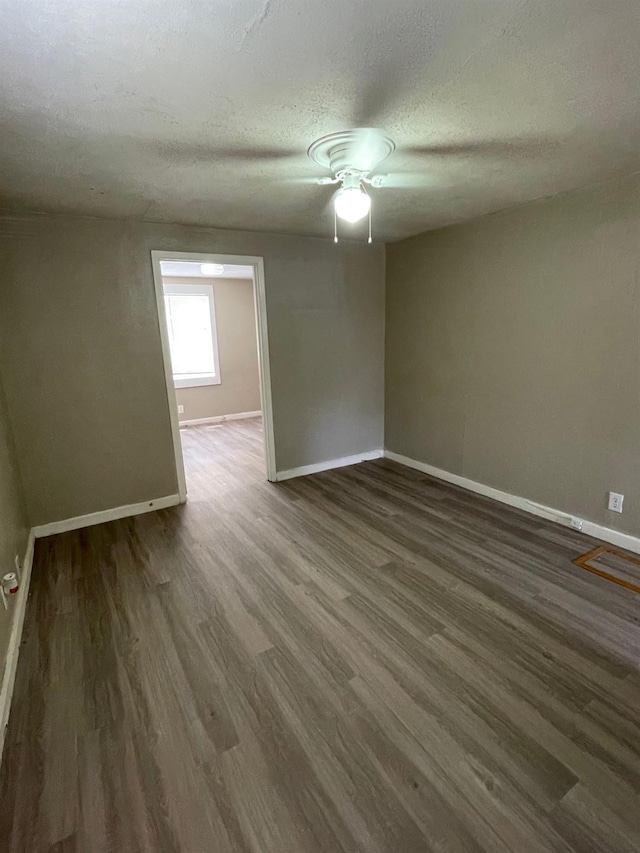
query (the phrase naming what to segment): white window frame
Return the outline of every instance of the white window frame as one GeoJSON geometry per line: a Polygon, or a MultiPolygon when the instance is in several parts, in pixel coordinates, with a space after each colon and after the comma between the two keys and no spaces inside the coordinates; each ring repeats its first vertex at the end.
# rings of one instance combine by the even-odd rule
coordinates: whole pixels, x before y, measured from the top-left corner
{"type": "Polygon", "coordinates": [[[172,369],[173,382],[175,388],[195,387],[221,384],[215,305],[215,298],[213,284],[207,283],[197,284],[193,283],[177,284],[167,284],[163,282],[163,296],[172,295],[193,294],[204,295],[208,297],[211,319],[211,329],[214,369],[213,373],[192,374],[174,375],[172,369]]]}

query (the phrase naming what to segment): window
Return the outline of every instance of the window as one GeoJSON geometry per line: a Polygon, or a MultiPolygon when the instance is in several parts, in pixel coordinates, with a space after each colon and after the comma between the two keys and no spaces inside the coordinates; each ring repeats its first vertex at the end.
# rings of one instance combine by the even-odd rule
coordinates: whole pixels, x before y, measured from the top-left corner
{"type": "Polygon", "coordinates": [[[215,317],[213,286],[209,284],[164,284],[164,297],[173,375],[175,388],[219,384],[221,380],[220,376],[215,317]]]}

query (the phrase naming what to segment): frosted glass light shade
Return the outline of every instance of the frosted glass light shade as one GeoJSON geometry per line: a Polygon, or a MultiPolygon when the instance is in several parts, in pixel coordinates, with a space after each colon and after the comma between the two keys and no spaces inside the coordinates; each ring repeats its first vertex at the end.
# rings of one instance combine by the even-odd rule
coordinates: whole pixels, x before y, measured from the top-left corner
{"type": "Polygon", "coordinates": [[[339,190],[334,200],[335,210],[338,217],[346,221],[353,223],[358,221],[368,214],[371,206],[371,199],[360,187],[353,187],[339,190]]]}

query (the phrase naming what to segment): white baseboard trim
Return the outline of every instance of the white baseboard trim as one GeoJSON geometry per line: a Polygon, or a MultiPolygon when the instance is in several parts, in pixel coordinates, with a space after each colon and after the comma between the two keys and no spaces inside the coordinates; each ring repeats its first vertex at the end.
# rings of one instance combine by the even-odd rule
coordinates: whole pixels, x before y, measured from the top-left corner
{"type": "Polygon", "coordinates": [[[177,505],[180,501],[179,496],[175,494],[139,503],[121,506],[81,516],[65,519],[34,527],[32,531],[36,539],[77,529],[141,514],[177,505]]]}
{"type": "Polygon", "coordinates": [[[258,417],[262,415],[262,411],[258,411],[237,413],[198,419],[185,420],[179,421],[179,428],[205,424],[213,424],[233,420],[253,418],[258,417]]]}
{"type": "Polygon", "coordinates": [[[10,601],[10,607],[14,610],[2,682],[0,689],[0,762],[2,757],[6,730],[8,723],[17,669],[18,659],[22,635],[33,562],[34,543],[35,537],[32,529],[29,535],[21,570],[20,587],[14,601],[10,601]]]}
{"type": "Polygon", "coordinates": [[[529,500],[446,471],[385,449],[384,457],[403,465],[426,473],[434,477],[459,486],[468,490],[568,527],[572,527],[577,531],[635,553],[640,553],[640,538],[607,527],[599,524],[529,500]],[[574,527],[577,522],[581,527],[574,527]]]}
{"type": "Polygon", "coordinates": [[[374,450],[355,455],[313,464],[283,471],[277,471],[275,481],[277,482],[321,472],[327,470],[343,467],[366,461],[382,458],[385,453],[381,450],[374,450]]]}

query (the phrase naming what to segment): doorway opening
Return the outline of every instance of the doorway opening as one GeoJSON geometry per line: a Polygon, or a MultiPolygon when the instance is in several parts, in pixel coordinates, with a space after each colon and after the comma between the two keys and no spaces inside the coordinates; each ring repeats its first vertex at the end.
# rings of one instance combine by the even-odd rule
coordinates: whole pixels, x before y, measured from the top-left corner
{"type": "Polygon", "coordinates": [[[263,259],[259,257],[160,251],[153,250],[151,254],[179,494],[181,502],[186,501],[188,485],[194,495],[203,498],[214,483],[264,476],[271,481],[276,480],[264,272],[263,259]]]}

